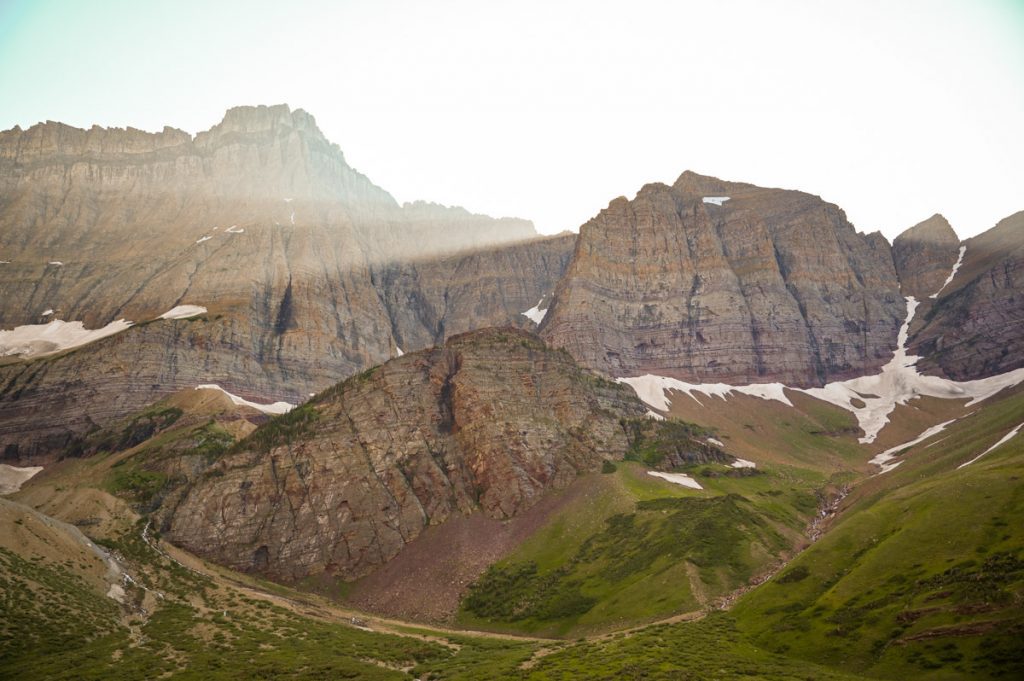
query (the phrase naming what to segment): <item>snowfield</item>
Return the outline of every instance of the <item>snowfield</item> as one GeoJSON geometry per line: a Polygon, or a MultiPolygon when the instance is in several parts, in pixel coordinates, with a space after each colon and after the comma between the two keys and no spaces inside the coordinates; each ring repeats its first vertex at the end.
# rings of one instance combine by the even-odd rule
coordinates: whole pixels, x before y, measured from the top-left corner
{"type": "Polygon", "coordinates": [[[132,322],[121,319],[110,323],[99,329],[91,330],[85,329],[81,321],[69,322],[55,320],[45,324],[19,326],[11,330],[0,331],[0,356],[8,356],[19,355],[25,358],[32,358],[82,346],[105,337],[121,332],[132,326],[132,322]]]}
{"type": "Polygon", "coordinates": [[[11,494],[18,491],[24,483],[43,470],[42,466],[30,467],[17,467],[6,464],[0,464],[0,496],[11,494]]]}
{"type": "Polygon", "coordinates": [[[196,390],[202,390],[206,389],[219,391],[225,395],[236,405],[252,407],[264,413],[274,415],[280,415],[288,412],[295,408],[296,405],[281,401],[270,404],[263,404],[252,402],[231,393],[225,390],[217,384],[205,384],[196,386],[196,390]]]}
{"type": "Polygon", "coordinates": [[[703,490],[702,486],[694,479],[688,475],[679,473],[668,473],[657,471],[648,471],[649,475],[660,478],[672,483],[681,485],[692,489],[703,490]]]}
{"type": "Polygon", "coordinates": [[[914,297],[906,297],[907,315],[897,337],[898,346],[891,360],[876,374],[827,384],[820,388],[791,388],[778,383],[755,384],[743,386],[732,386],[725,384],[693,384],[666,377],[651,375],[617,379],[632,386],[641,400],[655,409],[666,411],[671,403],[669,391],[683,392],[703,406],[694,393],[725,399],[733,393],[750,395],[768,400],[774,400],[793,406],[784,391],[801,392],[849,411],[855,415],[864,434],[858,440],[865,445],[874,441],[896,407],[920,396],[928,396],[945,399],[970,399],[966,406],[972,406],[1008,388],[1024,382],[1024,368],[977,380],[960,382],[934,376],[921,375],[915,366],[920,357],[907,354],[906,345],[910,325],[919,303],[914,297]]]}
{"type": "Polygon", "coordinates": [[[940,288],[936,292],[929,296],[929,298],[934,299],[951,283],[962,264],[964,255],[966,251],[966,245],[961,245],[959,251],[959,255],[957,260],[953,267],[951,272],[940,288]]]}
{"type": "Polygon", "coordinates": [[[616,379],[617,381],[631,386],[642,401],[654,408],[663,411],[667,411],[671,402],[667,395],[668,391],[675,391],[685,393],[703,407],[703,403],[692,393],[697,392],[709,397],[718,397],[725,399],[732,393],[745,394],[770,400],[777,400],[789,406],[793,406],[784,393],[785,386],[780,383],[755,384],[744,386],[733,386],[722,383],[711,383],[695,384],[668,377],[647,374],[642,376],[616,379]]]}
{"type": "Polygon", "coordinates": [[[718,197],[703,197],[702,201],[706,204],[711,204],[719,206],[722,206],[724,202],[730,200],[730,197],[724,196],[718,197]]]}
{"type": "MultiPolygon", "coordinates": [[[[118,319],[101,328],[90,330],[84,328],[84,323],[80,321],[67,322],[62,320],[54,320],[45,324],[23,325],[10,330],[0,330],[0,357],[13,356],[17,355],[25,359],[29,359],[79,347],[121,332],[133,326],[133,322],[123,319],[118,319]]],[[[161,315],[158,319],[183,319],[207,312],[205,307],[194,305],[180,305],[161,315]]],[[[48,310],[43,315],[53,314],[53,310],[48,310]]]]}
{"type": "Polygon", "coordinates": [[[547,309],[541,310],[539,306],[543,303],[543,297],[536,305],[520,314],[532,320],[535,324],[540,325],[547,313],[547,309]]]}
{"type": "Polygon", "coordinates": [[[883,467],[880,473],[885,473],[899,465],[902,461],[891,464],[887,463],[896,456],[900,452],[916,445],[942,432],[947,427],[959,419],[953,419],[948,421],[938,424],[927,429],[916,438],[908,442],[890,448],[872,458],[869,463],[883,467]]]}
{"type": "Polygon", "coordinates": [[[206,313],[208,311],[206,307],[195,305],[179,305],[166,312],[159,317],[161,319],[185,319],[206,313]]]}
{"type": "Polygon", "coordinates": [[[907,354],[905,347],[909,328],[919,302],[912,296],[907,298],[907,317],[898,334],[898,347],[889,363],[884,366],[879,374],[828,384],[822,388],[805,389],[801,391],[854,413],[865,435],[858,440],[862,443],[872,443],[889,420],[889,416],[896,407],[920,396],[929,396],[944,399],[970,399],[966,406],[977,404],[1006,388],[1014,386],[1024,381],[1024,368],[983,379],[959,382],[934,376],[921,375],[915,366],[920,357],[907,354]],[[864,406],[855,406],[854,400],[860,401],[864,406]]]}
{"type": "Polygon", "coordinates": [[[1002,438],[990,447],[980,454],[972,459],[958,466],[958,470],[967,466],[977,461],[989,453],[998,448],[1016,436],[1024,425],[1023,423],[1017,426],[1009,432],[1002,438]]]}

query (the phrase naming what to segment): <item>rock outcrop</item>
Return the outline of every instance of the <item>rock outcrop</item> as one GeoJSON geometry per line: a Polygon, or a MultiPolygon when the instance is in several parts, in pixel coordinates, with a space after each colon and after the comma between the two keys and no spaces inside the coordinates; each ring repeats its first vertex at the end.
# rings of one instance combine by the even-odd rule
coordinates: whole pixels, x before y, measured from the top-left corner
{"type": "Polygon", "coordinates": [[[923,300],[936,293],[942,288],[958,258],[960,241],[954,230],[942,215],[937,214],[906,230],[895,239],[892,246],[893,259],[903,295],[923,300]]]}
{"type": "Polygon", "coordinates": [[[393,557],[429,525],[441,523],[453,515],[477,511],[503,519],[533,505],[546,490],[564,487],[579,474],[599,468],[604,460],[621,459],[630,447],[630,423],[638,421],[657,428],[631,390],[578,367],[566,353],[550,349],[530,333],[508,328],[478,331],[454,337],[445,346],[403,356],[350,379],[317,396],[306,405],[258,429],[210,468],[166,518],[163,535],[184,548],[234,568],[288,580],[324,573],[347,579],[361,577],[393,557]]]}
{"type": "Polygon", "coordinates": [[[956,380],[972,380],[1010,371],[1024,366],[1024,212],[1019,212],[1004,219],[991,229],[964,242],[965,250],[962,263],[955,276],[922,315],[923,324],[912,329],[908,351],[922,357],[917,366],[925,373],[938,373],[956,380]]]}
{"type": "Polygon", "coordinates": [[[93,426],[134,411],[179,388],[214,382],[252,400],[293,402],[405,350],[417,349],[476,325],[529,324],[518,315],[552,290],[572,246],[570,239],[530,241],[537,236],[529,222],[475,215],[461,209],[423,203],[401,205],[347,164],[339,148],[325,139],[308,113],[276,106],[232,108],[219,125],[194,137],[170,127],[159,133],[101,128],[82,130],[54,122],[0,133],[0,261],[0,330],[61,319],[97,329],[117,319],[146,323],[180,303],[206,306],[208,315],[188,323],[156,322],[103,341],[79,360],[51,360],[0,366],[0,453],[23,462],[47,457],[93,426]],[[449,264],[472,263],[456,279],[434,263],[439,257],[449,264]],[[402,307],[421,298],[434,307],[422,311],[402,307]],[[375,283],[389,278],[413,283],[396,288],[375,283]]]}
{"type": "Polygon", "coordinates": [[[863,235],[856,231],[839,208],[802,192],[761,188],[685,172],[672,187],[660,184],[645,185],[632,202],[620,197],[581,228],[574,255],[541,328],[541,335],[554,346],[565,348],[584,365],[619,377],[655,373],[694,382],[744,383],[778,381],[797,386],[820,385],[831,380],[871,372],[890,360],[905,309],[887,241],[879,234],[863,235]]]}
{"type": "Polygon", "coordinates": [[[331,279],[325,274],[300,273],[276,288],[270,284],[261,292],[259,305],[228,304],[231,299],[211,292],[210,312],[192,319],[151,321],[65,354],[0,367],[0,458],[24,463],[46,461],[92,429],[112,422],[175,391],[211,382],[255,402],[287,401],[296,404],[345,377],[399,354],[443,343],[449,336],[472,329],[510,324],[529,329],[536,326],[520,313],[553,289],[568,260],[574,234],[417,261],[384,263],[331,279]]]}
{"type": "Polygon", "coordinates": [[[403,350],[418,349],[441,344],[449,337],[476,329],[510,324],[522,328],[535,329],[537,325],[522,313],[537,304],[541,297],[552,294],[568,264],[576,238],[576,234],[565,234],[541,238],[518,244],[502,246],[444,257],[393,262],[372,269],[374,282],[390,315],[395,340],[403,350]]]}

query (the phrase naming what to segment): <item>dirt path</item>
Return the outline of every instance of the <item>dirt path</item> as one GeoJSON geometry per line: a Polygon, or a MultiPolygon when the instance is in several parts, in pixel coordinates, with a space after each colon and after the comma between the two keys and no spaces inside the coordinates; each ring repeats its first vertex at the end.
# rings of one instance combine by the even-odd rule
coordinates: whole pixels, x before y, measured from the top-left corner
{"type": "Polygon", "coordinates": [[[553,639],[475,630],[440,627],[381,617],[340,606],[318,595],[292,591],[290,595],[284,595],[262,585],[256,580],[209,563],[177,547],[162,541],[153,541],[147,534],[144,538],[158,552],[186,569],[259,599],[270,602],[302,615],[379,633],[387,633],[429,641],[455,648],[459,647],[446,639],[450,636],[468,636],[498,640],[550,643],[557,643],[560,639],[553,639]]]}

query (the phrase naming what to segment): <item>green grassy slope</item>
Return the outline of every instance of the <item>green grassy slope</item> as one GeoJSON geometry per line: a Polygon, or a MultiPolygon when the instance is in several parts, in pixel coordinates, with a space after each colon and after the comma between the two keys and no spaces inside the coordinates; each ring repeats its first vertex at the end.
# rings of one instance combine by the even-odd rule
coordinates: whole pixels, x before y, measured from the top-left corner
{"type": "Polygon", "coordinates": [[[743,640],[729,618],[649,628],[633,635],[621,634],[579,643],[497,638],[394,625],[390,631],[372,631],[356,626],[321,602],[277,584],[260,591],[222,571],[198,574],[168,558],[141,538],[141,523],[131,532],[100,542],[116,555],[139,585],[126,584],[126,605],[122,607],[73,574],[72,566],[27,549],[22,557],[0,550],[0,679],[148,680],[154,678],[220,680],[263,679],[423,679],[462,681],[518,679],[627,679],[732,678],[851,681],[855,678],[756,648],[743,640]]]}
{"type": "Polygon", "coordinates": [[[720,464],[697,464],[681,468],[700,482],[704,490],[695,490],[654,478],[637,462],[622,462],[614,473],[592,477],[602,491],[596,503],[569,505],[519,547],[488,570],[469,590],[458,621],[467,626],[562,636],[572,636],[632,626],[706,608],[763,573],[803,541],[804,530],[819,507],[818,490],[830,486],[822,473],[773,464],[756,472],[735,470],[720,464]]]}
{"type": "Polygon", "coordinates": [[[1024,477],[1024,437],[1015,438],[962,470],[958,466],[984,451],[1024,419],[1024,393],[982,405],[977,412],[951,425],[948,430],[902,453],[900,468],[861,483],[834,527],[771,582],[747,595],[734,610],[740,629],[771,650],[888,678],[1018,678],[1024,676],[1024,477]]]}
{"type": "Polygon", "coordinates": [[[631,635],[621,635],[593,641],[583,641],[539,659],[522,678],[537,681],[584,679],[595,681],[616,681],[623,680],[664,681],[722,679],[746,679],[752,681],[850,681],[864,678],[765,651],[745,641],[729,616],[717,614],[698,622],[651,626],[631,635]]]}

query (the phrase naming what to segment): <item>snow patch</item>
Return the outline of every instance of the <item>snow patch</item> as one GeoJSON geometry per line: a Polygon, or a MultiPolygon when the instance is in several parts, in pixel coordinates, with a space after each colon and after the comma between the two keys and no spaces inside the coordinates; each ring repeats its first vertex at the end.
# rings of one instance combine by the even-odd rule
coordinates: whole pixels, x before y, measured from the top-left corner
{"type": "Polygon", "coordinates": [[[290,216],[290,221],[291,225],[295,225],[295,212],[296,211],[292,210],[290,216]]]}
{"type": "Polygon", "coordinates": [[[883,464],[878,474],[880,475],[889,472],[894,469],[900,466],[903,462],[903,459],[895,462],[883,464]]]}
{"type": "Polygon", "coordinates": [[[51,309],[48,309],[41,313],[41,316],[49,316],[53,314],[55,310],[51,309]]]}
{"type": "Polygon", "coordinates": [[[872,458],[869,463],[883,467],[880,473],[886,472],[896,466],[896,464],[888,464],[898,453],[906,449],[914,446],[936,435],[958,419],[953,419],[928,428],[916,438],[908,442],[890,448],[872,458]]]}
{"type": "Polygon", "coordinates": [[[244,233],[244,228],[239,228],[235,225],[233,225],[226,229],[226,233],[237,234],[244,233]]]}
{"type": "Polygon", "coordinates": [[[11,494],[18,491],[22,486],[27,481],[43,470],[42,466],[30,467],[17,467],[6,464],[0,464],[0,496],[11,494]]]}
{"type": "Polygon", "coordinates": [[[878,374],[828,384],[822,388],[802,389],[804,393],[835,405],[854,413],[865,436],[858,439],[862,443],[872,443],[889,420],[889,416],[896,407],[920,396],[929,396],[944,399],[971,399],[967,406],[976,404],[1008,387],[1014,386],[1024,381],[1024,368],[999,375],[977,380],[958,382],[934,376],[921,375],[915,366],[920,357],[907,354],[906,345],[909,327],[919,303],[913,296],[907,297],[907,317],[898,334],[898,346],[893,357],[878,374]],[[859,407],[854,404],[855,399],[864,405],[859,407]]]}
{"type": "Polygon", "coordinates": [[[543,302],[543,296],[535,306],[521,313],[522,315],[527,317],[532,320],[535,324],[540,325],[547,313],[547,309],[541,310],[540,306],[543,302]]]}
{"type": "Polygon", "coordinates": [[[202,243],[211,239],[212,239],[212,236],[203,236],[195,242],[197,244],[202,243]]]}
{"type": "Polygon", "coordinates": [[[84,328],[84,323],[79,321],[69,322],[54,320],[45,324],[17,326],[12,330],[0,330],[0,357],[19,355],[25,358],[37,357],[81,346],[125,330],[132,326],[132,322],[121,319],[110,323],[99,329],[89,330],[84,328]]]}
{"type": "Polygon", "coordinates": [[[159,317],[161,319],[185,319],[206,313],[208,311],[206,307],[195,305],[179,305],[166,312],[159,317]]]}
{"type": "Polygon", "coordinates": [[[10,261],[4,260],[0,260],[0,264],[9,264],[12,262],[10,261]]]}
{"type": "Polygon", "coordinates": [[[706,441],[711,444],[720,447],[725,447],[725,444],[721,441],[715,438],[710,437],[706,439],[706,441]]]}
{"type": "Polygon", "coordinates": [[[293,200],[293,198],[285,198],[282,200],[286,203],[291,203],[293,200]]]}
{"type": "Polygon", "coordinates": [[[679,473],[668,473],[657,471],[648,471],[649,475],[660,478],[672,483],[699,490],[703,489],[701,485],[694,479],[688,475],[679,473]]]}
{"type": "Polygon", "coordinates": [[[997,442],[980,454],[972,459],[958,466],[958,470],[975,462],[987,454],[1001,446],[1017,435],[1024,425],[1023,423],[1017,426],[997,442]]]}
{"type": "Polygon", "coordinates": [[[252,402],[228,392],[216,384],[204,384],[196,387],[196,390],[208,389],[220,391],[230,399],[235,405],[252,407],[266,414],[278,415],[286,413],[294,409],[296,405],[281,401],[270,404],[263,404],[252,402]]]}
{"type": "Polygon", "coordinates": [[[685,393],[703,406],[694,393],[726,398],[733,393],[744,394],[792,405],[784,390],[800,392],[852,412],[864,434],[858,441],[866,445],[874,441],[896,407],[920,396],[928,396],[944,399],[970,399],[966,406],[972,406],[1006,389],[1024,382],[1024,368],[977,380],[958,382],[935,376],[921,375],[915,366],[920,357],[907,354],[906,345],[910,325],[919,303],[913,296],[906,298],[907,314],[897,338],[897,348],[891,360],[876,374],[830,383],[820,388],[790,388],[780,383],[753,384],[744,386],[731,386],[723,383],[705,384],[688,383],[672,378],[648,374],[643,376],[616,379],[631,386],[643,402],[660,411],[667,411],[671,402],[667,395],[672,390],[685,393]]]}
{"type": "Polygon", "coordinates": [[[744,468],[757,468],[756,463],[745,459],[738,458],[729,465],[733,468],[739,469],[744,468]]]}
{"type": "Polygon", "coordinates": [[[722,383],[713,383],[695,384],[668,377],[647,374],[642,376],[616,379],[618,382],[630,385],[641,400],[650,406],[661,411],[667,411],[671,403],[666,394],[671,390],[685,393],[703,407],[703,403],[692,393],[697,392],[710,397],[715,396],[725,399],[733,392],[759,397],[763,399],[779,401],[789,406],[793,406],[784,393],[785,386],[780,383],[752,384],[745,386],[733,386],[722,383]]]}
{"type": "Polygon", "coordinates": [[[400,357],[404,355],[405,354],[400,347],[396,345],[396,357],[400,357]]]}
{"type": "Polygon", "coordinates": [[[730,200],[730,197],[726,196],[713,196],[711,197],[703,197],[702,201],[706,204],[711,204],[715,205],[722,206],[724,202],[730,200]]]}
{"type": "Polygon", "coordinates": [[[646,415],[650,419],[658,421],[664,421],[665,417],[652,410],[647,410],[646,415]]]}
{"type": "Polygon", "coordinates": [[[958,258],[947,278],[939,289],[928,298],[934,299],[951,283],[961,266],[966,249],[966,245],[960,245],[958,258]]]}
{"type": "Polygon", "coordinates": [[[118,583],[111,583],[106,596],[112,599],[121,604],[124,604],[126,595],[123,587],[118,583]]]}
{"type": "Polygon", "coordinates": [[[61,261],[51,261],[47,263],[49,264],[47,265],[55,266],[59,266],[57,267],[63,266],[64,263],[61,261]]]}

